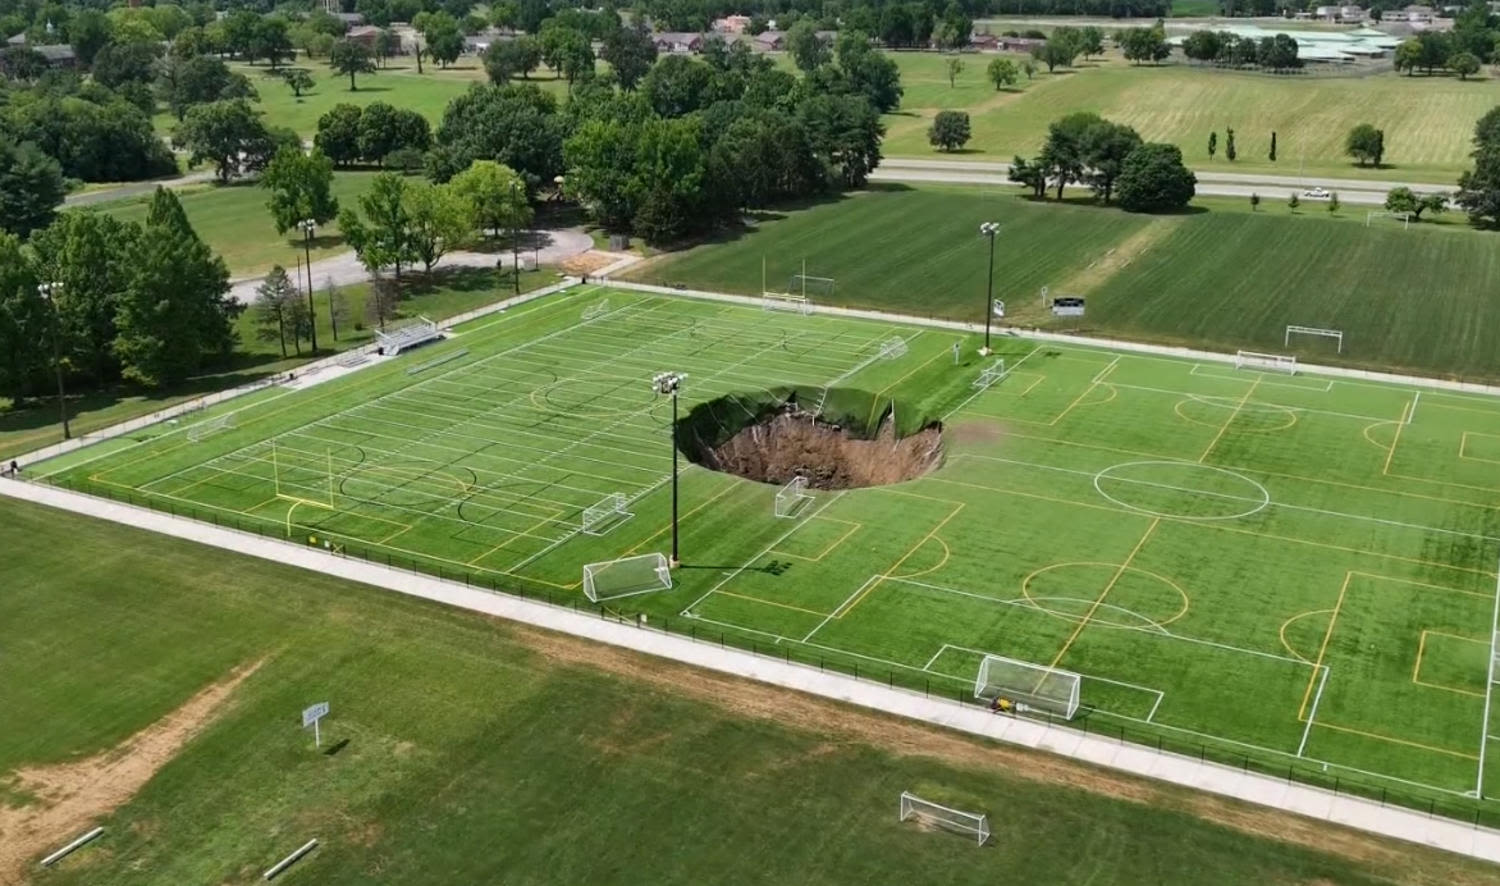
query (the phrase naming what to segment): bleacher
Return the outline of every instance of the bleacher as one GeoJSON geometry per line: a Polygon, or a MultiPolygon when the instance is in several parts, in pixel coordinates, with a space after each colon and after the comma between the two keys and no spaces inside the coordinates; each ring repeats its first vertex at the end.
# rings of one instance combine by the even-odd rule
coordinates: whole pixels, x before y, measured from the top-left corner
{"type": "Polygon", "coordinates": [[[418,317],[392,324],[384,331],[375,332],[381,355],[394,357],[403,351],[427,342],[441,338],[441,333],[436,323],[424,317],[418,317]]]}

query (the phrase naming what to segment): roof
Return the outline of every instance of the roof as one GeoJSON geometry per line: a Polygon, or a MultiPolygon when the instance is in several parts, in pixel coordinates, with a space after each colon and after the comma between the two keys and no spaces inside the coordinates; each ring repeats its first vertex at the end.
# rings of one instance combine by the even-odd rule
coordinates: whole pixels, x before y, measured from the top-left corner
{"type": "Polygon", "coordinates": [[[652,35],[652,39],[658,42],[664,42],[676,44],[690,44],[693,42],[703,40],[703,35],[695,32],[659,32],[652,35]]]}
{"type": "Polygon", "coordinates": [[[350,28],[345,35],[350,38],[369,37],[375,36],[379,34],[381,30],[379,27],[368,25],[363,25],[350,28]]]}
{"type": "Polygon", "coordinates": [[[35,51],[45,57],[48,62],[68,61],[76,58],[76,53],[70,45],[62,44],[34,46],[35,51]]]}
{"type": "Polygon", "coordinates": [[[334,17],[348,24],[355,25],[364,23],[366,17],[361,13],[356,12],[346,13],[341,12],[339,13],[334,13],[334,17]]]}
{"type": "Polygon", "coordinates": [[[8,38],[7,37],[6,43],[10,45],[25,45],[27,42],[27,38],[24,31],[8,38]]]}

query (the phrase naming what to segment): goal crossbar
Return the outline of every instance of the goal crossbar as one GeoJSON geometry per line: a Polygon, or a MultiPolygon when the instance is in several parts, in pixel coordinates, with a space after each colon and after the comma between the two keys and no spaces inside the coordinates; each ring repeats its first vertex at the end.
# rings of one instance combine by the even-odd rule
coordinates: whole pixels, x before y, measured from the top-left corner
{"type": "Polygon", "coordinates": [[[976,679],[974,693],[976,698],[989,702],[1004,698],[1029,708],[1044,711],[1070,720],[1076,713],[1079,705],[1081,676],[1075,673],[999,655],[988,654],[981,660],[976,679]]]}
{"type": "Polygon", "coordinates": [[[790,518],[795,517],[806,503],[813,500],[813,496],[806,491],[808,484],[807,477],[798,475],[778,490],[775,497],[775,508],[774,513],[777,518],[790,518]]]}
{"type": "Polygon", "coordinates": [[[1289,355],[1264,353],[1240,350],[1236,354],[1234,365],[1236,369],[1258,369],[1296,374],[1297,369],[1296,356],[1289,355]]]}
{"type": "Polygon", "coordinates": [[[235,426],[234,415],[230,413],[214,418],[199,422],[189,427],[187,431],[187,439],[191,442],[196,442],[227,430],[232,430],[235,426]]]}
{"type": "Polygon", "coordinates": [[[989,839],[991,833],[987,814],[966,812],[923,799],[907,791],[902,791],[899,802],[899,821],[903,822],[915,818],[923,820],[948,830],[974,835],[981,846],[989,839]]]}
{"type": "Polygon", "coordinates": [[[991,365],[983,368],[978,376],[973,381],[972,386],[975,390],[984,391],[1004,377],[1007,373],[1004,358],[997,358],[991,365]]]}
{"type": "Polygon", "coordinates": [[[1342,354],[1343,334],[1341,330],[1293,325],[1287,325],[1285,329],[1284,346],[1290,346],[1290,342],[1293,335],[1306,335],[1333,338],[1336,342],[1337,353],[1342,354]]]}
{"type": "Polygon", "coordinates": [[[583,565],[583,587],[585,594],[590,601],[597,602],[669,589],[673,586],[669,562],[660,552],[641,555],[587,564],[583,565]]]}
{"type": "Polygon", "coordinates": [[[596,319],[602,316],[609,311],[609,303],[607,299],[603,299],[598,302],[586,308],[582,311],[580,316],[583,321],[588,321],[596,319]]]}
{"type": "Polygon", "coordinates": [[[1409,229],[1411,213],[1406,211],[1371,211],[1367,212],[1366,221],[1366,227],[1370,226],[1373,219],[1385,217],[1398,218],[1402,220],[1403,224],[1403,229],[1409,229]]]}
{"type": "Polygon", "coordinates": [[[804,296],[769,292],[763,292],[762,299],[762,309],[769,311],[779,311],[800,313],[806,315],[813,313],[814,308],[813,303],[804,296]]]}
{"type": "Polygon", "coordinates": [[[906,340],[898,336],[893,336],[881,344],[880,355],[883,359],[895,359],[905,355],[908,351],[908,346],[906,340]]]}
{"type": "Polygon", "coordinates": [[[595,505],[584,509],[581,515],[581,532],[590,535],[603,535],[634,515],[627,510],[628,501],[625,494],[617,492],[607,496],[595,505]]]}

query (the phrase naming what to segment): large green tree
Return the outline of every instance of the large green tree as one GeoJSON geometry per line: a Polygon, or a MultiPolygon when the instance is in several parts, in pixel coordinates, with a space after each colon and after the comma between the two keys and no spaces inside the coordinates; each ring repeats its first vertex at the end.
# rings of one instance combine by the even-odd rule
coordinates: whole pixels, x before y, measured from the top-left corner
{"type": "Polygon", "coordinates": [[[1134,128],[1102,119],[1085,129],[1082,148],[1087,170],[1084,180],[1106,203],[1110,202],[1116,180],[1122,172],[1126,160],[1143,142],[1134,128]]]}
{"type": "Polygon", "coordinates": [[[310,218],[320,226],[336,218],[339,210],[338,199],[332,194],[333,162],[315,147],[310,153],[305,153],[298,147],[284,146],[279,150],[260,177],[259,184],[269,192],[267,204],[278,233],[283,234],[310,218]]]}
{"type": "Polygon", "coordinates": [[[31,142],[16,144],[0,138],[0,230],[25,237],[34,229],[44,227],[51,222],[56,208],[63,201],[65,189],[60,165],[31,142]]]}
{"type": "Polygon", "coordinates": [[[1350,130],[1346,138],[1346,153],[1356,159],[1360,166],[1373,165],[1379,166],[1384,155],[1385,149],[1383,132],[1369,123],[1357,125],[1350,130]]]}
{"type": "Polygon", "coordinates": [[[450,180],[453,192],[472,204],[479,229],[486,235],[517,231],[531,222],[532,212],[524,179],[508,166],[489,160],[478,160],[450,180]]]}
{"type": "Polygon", "coordinates": [[[195,105],[242,98],[253,100],[259,99],[256,91],[244,75],[232,71],[220,59],[207,56],[198,56],[182,62],[169,63],[163,90],[170,108],[179,121],[183,120],[188,109],[195,105]]]}
{"type": "Polygon", "coordinates": [[[38,277],[33,264],[23,252],[20,239],[0,230],[0,394],[21,405],[39,389],[50,361],[51,311],[38,293],[38,277]]]}
{"type": "Polygon", "coordinates": [[[361,156],[360,136],[363,111],[359,105],[341,103],[336,105],[319,118],[314,139],[315,146],[337,165],[344,166],[357,162],[361,156]]]}
{"type": "Polygon", "coordinates": [[[407,190],[404,179],[397,173],[382,173],[375,178],[368,193],[359,198],[360,212],[346,206],[339,214],[339,226],[347,241],[355,250],[362,264],[373,274],[392,266],[396,279],[400,280],[403,266],[415,258],[411,237],[411,214],[406,202],[407,190]]]}
{"type": "Polygon", "coordinates": [[[444,181],[466,168],[475,160],[488,159],[503,163],[525,176],[532,190],[540,184],[549,184],[563,171],[562,148],[567,121],[557,112],[556,99],[532,85],[484,86],[475,85],[449,103],[435,138],[436,146],[429,160],[428,171],[439,181],[444,181]]]}
{"type": "Polygon", "coordinates": [[[1132,212],[1159,212],[1177,210],[1187,206],[1195,194],[1196,177],[1184,166],[1179,148],[1175,145],[1156,143],[1144,143],[1138,145],[1124,160],[1116,185],[1120,207],[1132,212]]]}
{"type": "Polygon", "coordinates": [[[970,118],[966,112],[954,110],[942,110],[937,112],[928,131],[929,143],[941,150],[950,152],[958,149],[968,142],[971,134],[970,118]]]}
{"type": "Polygon", "coordinates": [[[62,348],[71,369],[100,384],[119,377],[119,364],[112,347],[118,333],[116,317],[120,295],[126,289],[141,233],[140,225],[121,221],[103,212],[65,212],[47,228],[34,232],[30,241],[40,267],[47,269],[49,280],[64,284],[54,296],[62,328],[62,348]]]}
{"type": "Polygon", "coordinates": [[[476,211],[473,203],[453,190],[451,184],[435,185],[420,181],[404,181],[405,193],[403,199],[408,221],[407,239],[414,259],[422,263],[424,271],[429,273],[445,254],[466,244],[472,237],[476,224],[476,211]]]}
{"type": "Polygon", "coordinates": [[[633,89],[657,59],[655,44],[643,23],[638,21],[634,26],[617,28],[606,38],[600,55],[611,67],[620,85],[627,90],[633,89]]]}
{"type": "Polygon", "coordinates": [[[798,68],[804,72],[810,72],[831,60],[828,44],[817,34],[816,25],[810,20],[804,18],[789,28],[784,35],[786,49],[798,68]]]}
{"type": "Polygon", "coordinates": [[[1476,124],[1471,156],[1475,166],[1462,174],[1458,182],[1459,189],[1456,201],[1466,212],[1473,224],[1489,227],[1500,227],[1500,106],[1486,113],[1476,124]]]}
{"type": "Polygon", "coordinates": [[[238,175],[264,168],[278,149],[285,144],[300,146],[300,138],[288,130],[269,130],[257,112],[243,99],[215,102],[190,108],[174,135],[174,141],[190,151],[190,163],[213,162],[220,181],[226,182],[238,175]]]}
{"type": "Polygon", "coordinates": [[[375,73],[376,67],[368,51],[362,44],[345,39],[335,43],[330,52],[329,65],[334,72],[349,77],[350,91],[357,91],[357,75],[375,73]]]}

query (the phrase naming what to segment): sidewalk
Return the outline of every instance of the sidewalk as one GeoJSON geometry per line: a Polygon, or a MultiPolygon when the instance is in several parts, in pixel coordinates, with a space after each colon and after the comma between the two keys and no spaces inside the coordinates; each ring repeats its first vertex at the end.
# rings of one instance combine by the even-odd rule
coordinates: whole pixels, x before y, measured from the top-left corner
{"type": "Polygon", "coordinates": [[[565,608],[479,590],[427,576],[331,554],[315,548],[278,541],[36,484],[0,479],[0,494],[359,582],[432,601],[564,633],[982,737],[1047,752],[1124,772],[1493,862],[1500,863],[1500,833],[1265,776],[1030,721],[992,714],[988,711],[737,650],[609,620],[565,608]]]}

